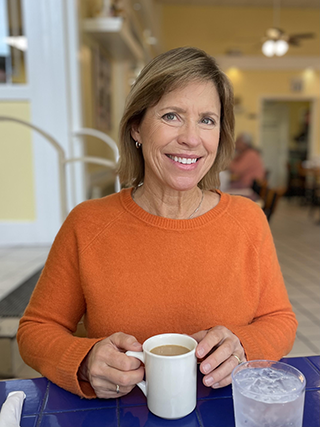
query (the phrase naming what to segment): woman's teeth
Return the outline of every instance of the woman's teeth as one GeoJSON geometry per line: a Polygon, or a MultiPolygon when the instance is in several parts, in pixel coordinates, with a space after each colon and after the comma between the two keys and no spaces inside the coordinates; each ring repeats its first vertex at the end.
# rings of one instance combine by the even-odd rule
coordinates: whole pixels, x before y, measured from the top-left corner
{"type": "Polygon", "coordinates": [[[183,158],[175,156],[168,155],[168,157],[176,162],[178,162],[184,164],[191,164],[196,163],[198,159],[196,158],[183,158]]]}

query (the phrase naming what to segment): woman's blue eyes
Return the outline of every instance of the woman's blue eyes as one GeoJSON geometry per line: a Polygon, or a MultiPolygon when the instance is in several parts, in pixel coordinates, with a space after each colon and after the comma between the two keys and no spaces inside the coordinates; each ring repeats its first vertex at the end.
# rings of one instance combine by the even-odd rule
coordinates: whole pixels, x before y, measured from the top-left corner
{"type": "Polygon", "coordinates": [[[202,122],[209,125],[211,124],[215,124],[215,121],[213,119],[209,118],[204,118],[203,117],[202,122]]]}
{"type": "Polygon", "coordinates": [[[162,117],[165,118],[167,120],[174,120],[176,117],[177,116],[173,113],[167,113],[162,117]]]}
{"type": "MultiPolygon", "coordinates": [[[[176,119],[177,119],[177,115],[174,113],[166,113],[161,117],[168,121],[172,121],[176,119]]],[[[216,122],[212,119],[208,117],[204,117],[206,118],[201,119],[201,123],[204,123],[206,125],[214,125],[215,123],[216,122]]]]}

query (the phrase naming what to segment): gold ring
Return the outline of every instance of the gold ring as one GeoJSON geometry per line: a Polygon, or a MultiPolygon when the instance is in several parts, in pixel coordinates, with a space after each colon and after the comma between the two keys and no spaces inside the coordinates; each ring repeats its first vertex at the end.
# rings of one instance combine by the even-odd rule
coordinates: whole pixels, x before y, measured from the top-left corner
{"type": "Polygon", "coordinates": [[[238,365],[242,363],[241,359],[235,354],[230,355],[234,357],[237,359],[238,363],[238,365]]]}
{"type": "Polygon", "coordinates": [[[118,385],[116,385],[116,393],[119,394],[120,390],[120,386],[118,385]]]}

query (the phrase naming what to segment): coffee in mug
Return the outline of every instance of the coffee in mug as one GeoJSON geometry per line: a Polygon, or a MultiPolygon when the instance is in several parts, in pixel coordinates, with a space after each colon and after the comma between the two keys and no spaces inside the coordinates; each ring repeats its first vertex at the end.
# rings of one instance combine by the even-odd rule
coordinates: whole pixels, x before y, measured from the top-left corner
{"type": "Polygon", "coordinates": [[[191,350],[190,349],[183,346],[177,345],[164,345],[153,348],[150,352],[157,355],[168,356],[175,356],[184,354],[189,352],[191,350]]]}
{"type": "Polygon", "coordinates": [[[145,365],[145,373],[146,381],[142,381],[137,384],[147,398],[147,404],[150,411],[157,416],[168,419],[176,419],[184,417],[192,412],[196,406],[197,382],[197,359],[195,353],[197,345],[197,341],[189,336],[181,334],[162,334],[150,338],[143,343],[143,352],[126,351],[126,355],[140,359],[145,365]],[[171,354],[160,354],[154,352],[156,351],[168,353],[168,347],[171,354]]]}

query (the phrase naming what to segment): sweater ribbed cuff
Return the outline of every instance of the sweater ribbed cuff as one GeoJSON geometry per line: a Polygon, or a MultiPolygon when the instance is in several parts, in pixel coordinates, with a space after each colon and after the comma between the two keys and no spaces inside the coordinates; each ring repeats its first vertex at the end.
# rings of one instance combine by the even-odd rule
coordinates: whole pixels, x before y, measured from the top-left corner
{"type": "Polygon", "coordinates": [[[59,364],[57,367],[57,373],[59,386],[73,393],[85,398],[91,399],[97,397],[89,382],[83,381],[79,381],[78,372],[80,365],[88,353],[96,343],[106,338],[105,337],[93,339],[74,337],[74,340],[72,344],[62,356],[59,364]]]}
{"type": "Polygon", "coordinates": [[[245,352],[246,358],[247,360],[251,360],[264,359],[264,355],[258,343],[258,341],[255,337],[255,335],[249,325],[247,326],[236,326],[228,326],[228,328],[232,333],[238,337],[245,352]]]}

